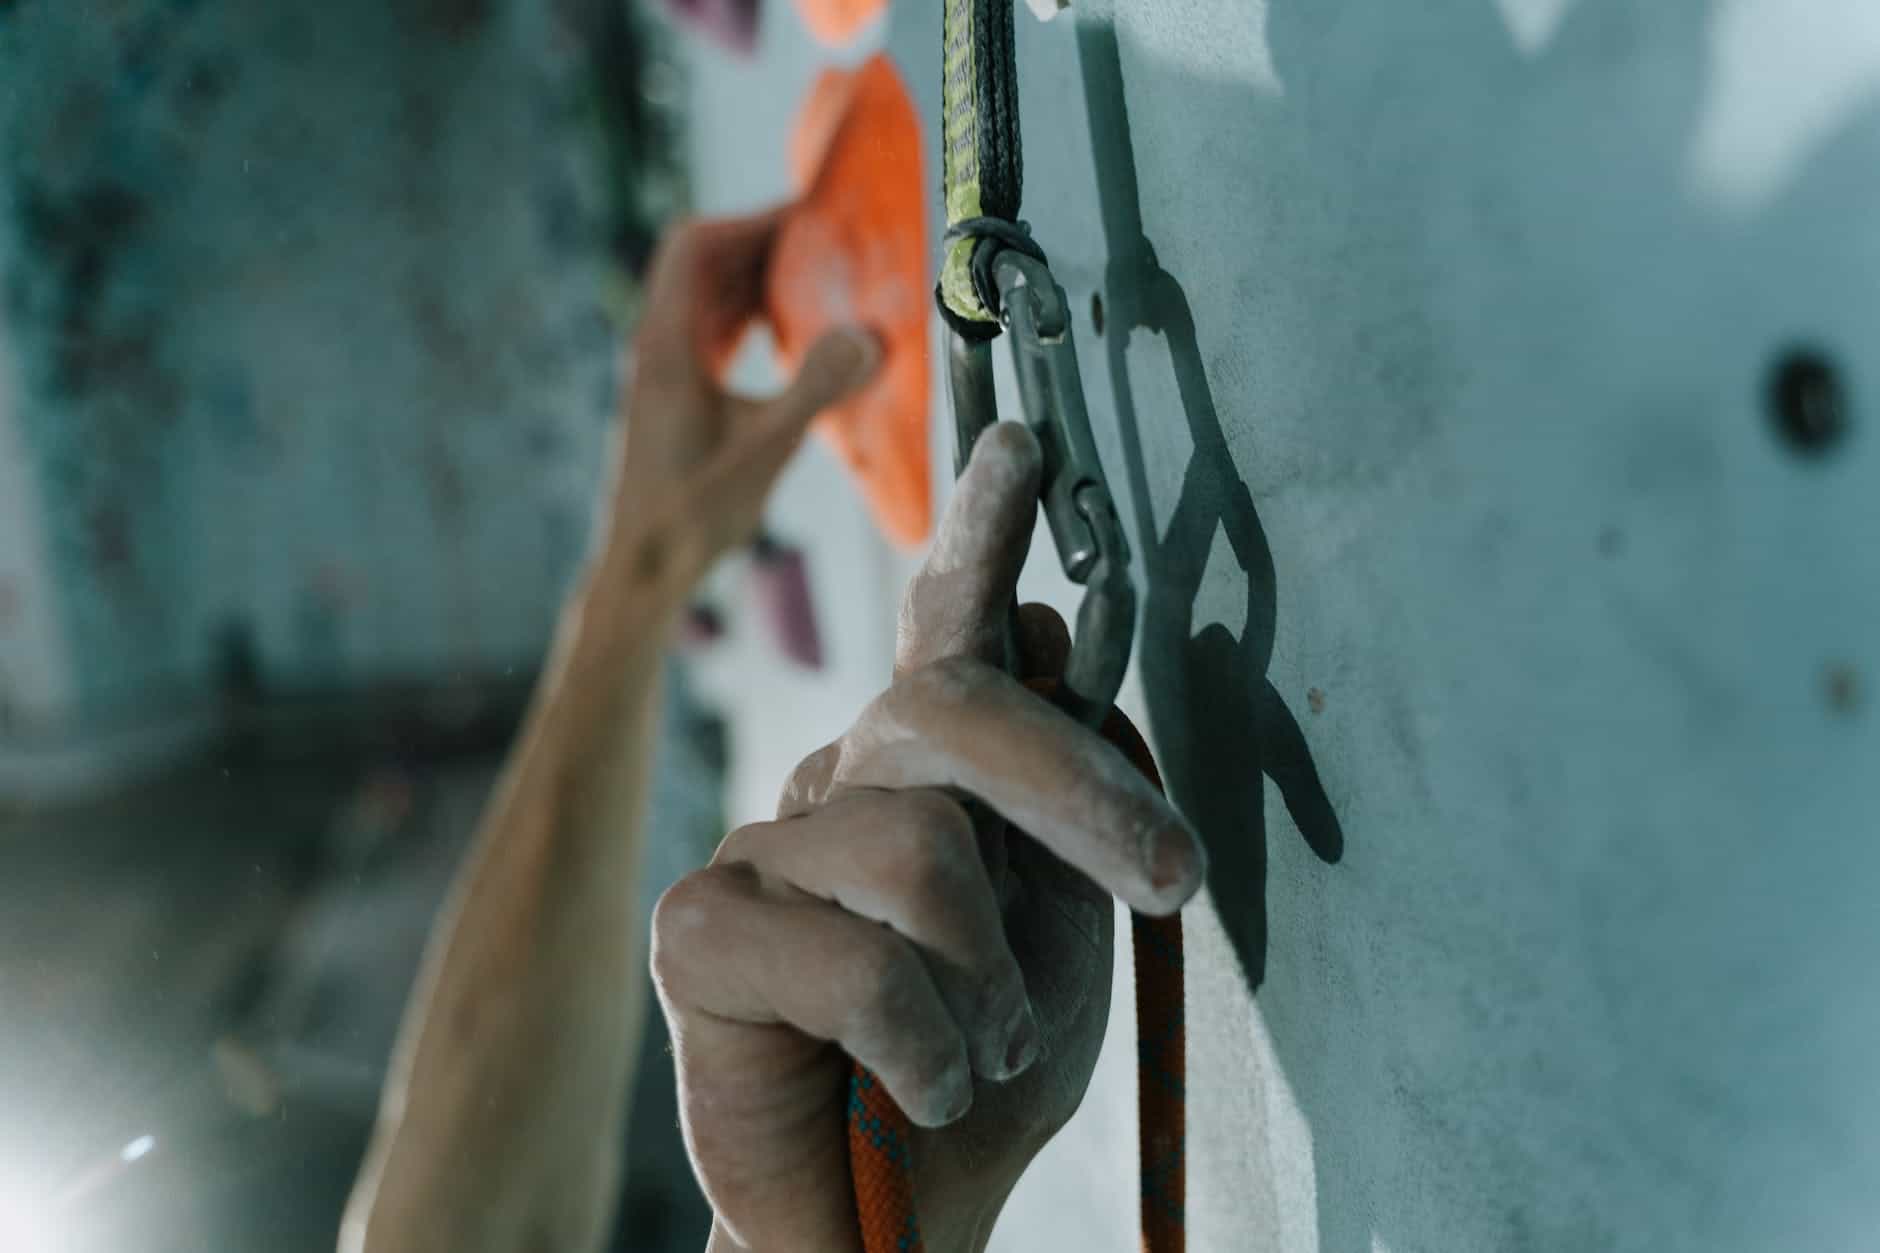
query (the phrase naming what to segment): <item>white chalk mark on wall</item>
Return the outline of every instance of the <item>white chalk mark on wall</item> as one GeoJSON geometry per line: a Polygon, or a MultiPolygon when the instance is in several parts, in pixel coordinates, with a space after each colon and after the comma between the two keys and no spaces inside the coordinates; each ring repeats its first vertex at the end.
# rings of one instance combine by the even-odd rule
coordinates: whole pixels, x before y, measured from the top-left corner
{"type": "Polygon", "coordinates": [[[1254,1248],[1315,1251],[1320,1249],[1318,1188],[1313,1132],[1283,1065],[1261,1009],[1242,977],[1217,913],[1212,907],[1186,910],[1189,1039],[1227,1023],[1246,1040],[1235,1083],[1208,1083],[1205,1100],[1191,1099],[1188,1109],[1189,1146],[1208,1145],[1208,1152],[1191,1154],[1188,1166],[1190,1248],[1254,1248]],[[1256,1233],[1268,1243],[1249,1243],[1249,1233],[1256,1233]]]}
{"type": "Polygon", "coordinates": [[[1781,194],[1813,155],[1862,109],[1880,96],[1880,6],[1866,0],[1725,0],[1711,20],[1707,91],[1691,156],[1691,175],[1698,195],[1730,216],[1753,215],[1781,194]]]}

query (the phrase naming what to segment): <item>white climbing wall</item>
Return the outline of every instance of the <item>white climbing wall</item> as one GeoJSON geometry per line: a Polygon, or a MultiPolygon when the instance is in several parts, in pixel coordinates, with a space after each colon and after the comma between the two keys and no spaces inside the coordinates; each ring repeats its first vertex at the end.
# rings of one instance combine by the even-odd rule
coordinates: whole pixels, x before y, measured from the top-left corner
{"type": "MultiPolygon", "coordinates": [[[[1107,332],[1079,323],[1087,385],[1106,461],[1126,492],[1148,582],[1139,661],[1164,767],[1215,852],[1210,896],[1190,910],[1190,1247],[1205,1250],[1861,1250],[1880,1226],[1880,998],[1874,995],[1880,812],[1880,443],[1873,438],[1880,356],[1880,77],[1872,7],[1853,0],[1446,0],[1410,6],[1343,0],[1081,0],[1054,24],[1018,23],[1030,219],[1080,309],[1102,294],[1107,332]],[[1822,360],[1845,396],[1846,435],[1814,443],[1785,435],[1769,401],[1773,377],[1801,351],[1822,360]]],[[[900,4],[888,42],[935,108],[936,5],[900,4]]],[[[1110,1199],[1096,1166],[1075,1187],[1020,1192],[1036,1239],[1110,1199]]],[[[1128,1089],[1099,1077],[1087,1116],[1124,1123],[1128,1089]]]]}

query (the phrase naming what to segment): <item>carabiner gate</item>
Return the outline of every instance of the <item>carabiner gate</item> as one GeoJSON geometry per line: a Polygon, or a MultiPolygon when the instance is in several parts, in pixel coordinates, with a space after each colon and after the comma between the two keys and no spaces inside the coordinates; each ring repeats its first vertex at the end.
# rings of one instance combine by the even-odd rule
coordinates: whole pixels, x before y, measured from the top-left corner
{"type": "MultiPolygon", "coordinates": [[[[1024,421],[1036,436],[1043,454],[1041,502],[1066,577],[1087,589],[1078,613],[1062,700],[1069,713],[1092,726],[1101,722],[1113,704],[1130,656],[1135,626],[1135,589],[1129,573],[1130,550],[1096,451],[1083,392],[1066,296],[1040,257],[989,238],[979,246],[997,250],[983,262],[997,296],[996,312],[1010,338],[1024,421]]],[[[980,432],[999,419],[988,339],[970,339],[955,329],[949,334],[949,376],[956,431],[956,472],[962,469],[980,432]]]]}

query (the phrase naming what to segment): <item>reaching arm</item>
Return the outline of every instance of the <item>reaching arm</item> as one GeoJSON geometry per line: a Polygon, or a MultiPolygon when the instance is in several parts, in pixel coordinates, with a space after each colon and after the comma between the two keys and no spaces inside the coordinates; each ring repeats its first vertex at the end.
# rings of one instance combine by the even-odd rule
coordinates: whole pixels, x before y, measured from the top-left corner
{"type": "Polygon", "coordinates": [[[758,308],[775,217],[691,226],[672,235],[655,262],[629,405],[633,415],[604,540],[563,614],[549,665],[465,864],[435,927],[392,1061],[377,1127],[342,1227],[341,1253],[584,1251],[598,1247],[613,1207],[631,1051],[639,1026],[644,951],[636,914],[638,869],[661,654],[669,623],[711,560],[752,533],[769,490],[811,418],[871,375],[877,353],[866,336],[841,332],[817,346],[787,392],[760,402],[720,391],[710,371],[758,308]]]}
{"type": "Polygon", "coordinates": [[[639,606],[597,594],[619,557],[608,554],[569,605],[544,685],[433,936],[391,1068],[378,1127],[345,1224],[342,1247],[351,1253],[398,1249],[592,1249],[611,1206],[613,1156],[625,1108],[626,1060],[643,1009],[637,992],[636,877],[666,592],[658,588],[639,606]]]}

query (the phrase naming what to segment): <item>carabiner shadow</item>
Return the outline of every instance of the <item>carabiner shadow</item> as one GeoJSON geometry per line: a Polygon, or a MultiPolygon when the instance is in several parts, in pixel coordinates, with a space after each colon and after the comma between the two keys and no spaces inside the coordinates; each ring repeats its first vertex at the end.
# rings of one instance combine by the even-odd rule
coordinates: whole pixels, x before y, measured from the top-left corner
{"type": "Polygon", "coordinates": [[[1343,856],[1344,835],[1298,722],[1268,678],[1278,609],[1276,565],[1249,491],[1236,472],[1205,372],[1189,302],[1179,281],[1161,267],[1141,221],[1134,155],[1115,34],[1106,22],[1084,20],[1078,26],[1079,52],[1109,258],[1105,276],[1106,350],[1147,588],[1138,656],[1149,701],[1149,716],[1170,794],[1199,829],[1211,852],[1210,890],[1251,990],[1263,983],[1267,942],[1264,781],[1271,778],[1308,847],[1328,864],[1343,856]],[[1167,528],[1157,535],[1126,349],[1136,331],[1160,335],[1167,345],[1193,448],[1167,528]],[[1217,527],[1223,530],[1247,583],[1247,624],[1239,636],[1217,622],[1190,637],[1191,617],[1217,527]]]}

